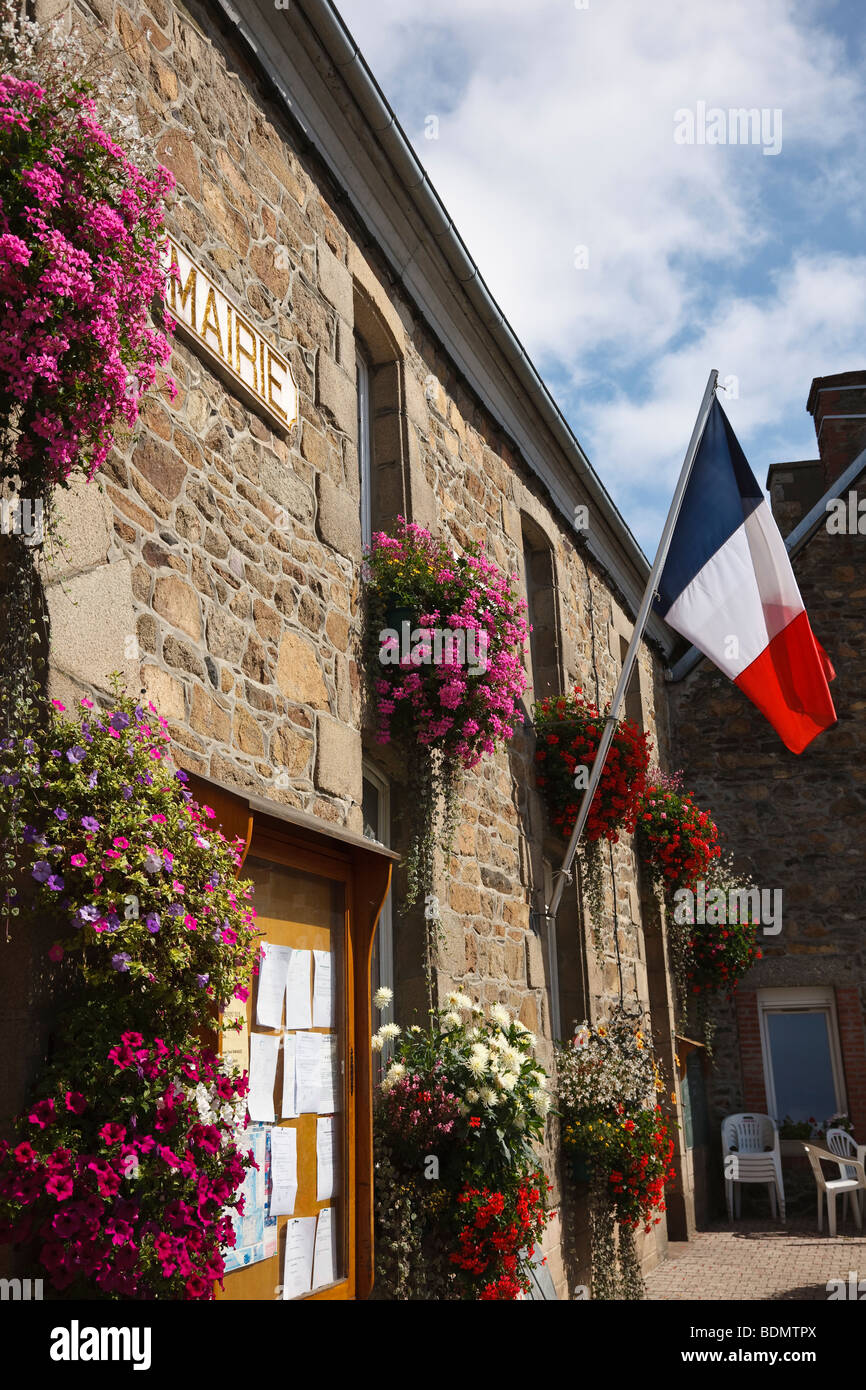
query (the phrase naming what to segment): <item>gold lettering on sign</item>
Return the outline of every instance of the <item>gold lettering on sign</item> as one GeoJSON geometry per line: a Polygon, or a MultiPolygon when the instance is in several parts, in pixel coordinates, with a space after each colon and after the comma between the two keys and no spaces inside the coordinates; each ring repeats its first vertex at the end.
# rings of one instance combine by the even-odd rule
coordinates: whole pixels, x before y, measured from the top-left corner
{"type": "Polygon", "coordinates": [[[253,390],[258,391],[257,357],[256,350],[256,336],[250,325],[241,316],[236,310],[235,321],[236,361],[236,370],[243,380],[246,380],[243,373],[242,358],[251,363],[253,380],[253,390]],[[249,336],[246,344],[241,344],[241,328],[249,336]]]}
{"type": "Polygon", "coordinates": [[[201,338],[206,341],[208,332],[215,334],[217,342],[219,355],[223,356],[222,336],[220,331],[215,294],[215,290],[212,286],[208,292],[201,329],[201,338]]]}
{"type": "Polygon", "coordinates": [[[201,266],[197,265],[170,237],[166,243],[163,264],[168,273],[167,307],[176,321],[178,333],[186,337],[192,347],[215,367],[240,394],[258,406],[282,429],[292,426],[298,420],[298,398],[297,385],[289,360],[274,347],[201,266]]]}
{"type": "Polygon", "coordinates": [[[185,284],[182,285],[176,248],[171,246],[171,266],[177,270],[177,275],[170,271],[170,305],[173,313],[182,317],[186,309],[187,301],[191,299],[190,316],[192,329],[196,332],[196,318],[195,313],[197,272],[195,266],[190,265],[185,284]],[[180,294],[180,310],[176,303],[180,294]]]}
{"type": "Polygon", "coordinates": [[[285,386],[285,377],[274,377],[274,366],[279,370],[283,370],[279,361],[269,350],[268,357],[268,398],[270,406],[281,415],[285,417],[285,411],[278,401],[274,399],[273,389],[275,385],[281,397],[285,386]]]}

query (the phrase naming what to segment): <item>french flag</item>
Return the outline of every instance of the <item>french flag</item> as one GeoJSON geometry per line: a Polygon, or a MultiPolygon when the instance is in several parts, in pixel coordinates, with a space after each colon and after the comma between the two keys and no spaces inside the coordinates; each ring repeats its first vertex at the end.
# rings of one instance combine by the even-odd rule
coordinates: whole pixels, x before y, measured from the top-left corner
{"type": "Polygon", "coordinates": [[[718,400],[714,399],[683,499],[653,606],[666,623],[689,640],[737,685],[771,723],[788,749],[800,754],[819,733],[837,721],[828,683],[836,675],[823,649],[813,635],[785,546],[767,503],[718,400]]]}

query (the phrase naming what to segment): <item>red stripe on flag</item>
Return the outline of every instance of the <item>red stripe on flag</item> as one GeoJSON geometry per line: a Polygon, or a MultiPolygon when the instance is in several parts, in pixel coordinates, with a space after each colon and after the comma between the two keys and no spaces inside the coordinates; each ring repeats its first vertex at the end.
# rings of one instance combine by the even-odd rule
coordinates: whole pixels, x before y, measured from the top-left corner
{"type": "Polygon", "coordinates": [[[819,733],[836,722],[837,718],[828,685],[835,673],[825,653],[814,637],[806,613],[802,612],[773,638],[767,647],[740,675],[734,682],[765,716],[791,751],[800,754],[819,733]]]}

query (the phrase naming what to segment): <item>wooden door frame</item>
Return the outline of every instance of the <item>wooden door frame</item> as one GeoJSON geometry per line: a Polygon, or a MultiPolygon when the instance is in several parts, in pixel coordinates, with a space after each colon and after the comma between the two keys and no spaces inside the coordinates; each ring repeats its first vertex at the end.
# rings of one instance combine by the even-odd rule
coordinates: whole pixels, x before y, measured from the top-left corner
{"type": "MultiPolygon", "coordinates": [[[[400,857],[394,851],[325,823],[316,824],[312,817],[282,816],[277,804],[253,804],[243,793],[190,773],[188,782],[198,802],[213,807],[216,821],[228,838],[240,838],[238,875],[243,877],[243,866],[250,852],[258,854],[261,841],[279,846],[281,864],[333,877],[335,868],[346,885],[347,997],[351,1023],[347,1036],[351,1085],[354,1064],[353,1142],[349,1143],[349,1157],[353,1168],[354,1220],[349,1221],[349,1246],[354,1252],[353,1288],[348,1298],[366,1299],[372,1290],[374,1277],[374,1178],[372,1081],[370,972],[376,928],[391,885],[393,863],[400,857]]],[[[343,1281],[297,1301],[337,1299],[343,1281]]]]}

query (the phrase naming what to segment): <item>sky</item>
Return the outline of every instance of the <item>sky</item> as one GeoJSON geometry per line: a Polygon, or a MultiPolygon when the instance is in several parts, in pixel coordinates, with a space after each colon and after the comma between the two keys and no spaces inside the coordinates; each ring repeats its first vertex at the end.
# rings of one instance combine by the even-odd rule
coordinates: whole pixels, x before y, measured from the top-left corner
{"type": "Polygon", "coordinates": [[[495,297],[645,552],[652,557],[711,367],[730,388],[718,394],[761,485],[771,463],[818,456],[813,426],[805,406],[813,377],[866,367],[866,43],[858,0],[478,0],[336,0],[339,9],[495,297]],[[741,107],[762,113],[752,142],[728,113],[741,107]]]}

